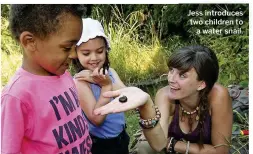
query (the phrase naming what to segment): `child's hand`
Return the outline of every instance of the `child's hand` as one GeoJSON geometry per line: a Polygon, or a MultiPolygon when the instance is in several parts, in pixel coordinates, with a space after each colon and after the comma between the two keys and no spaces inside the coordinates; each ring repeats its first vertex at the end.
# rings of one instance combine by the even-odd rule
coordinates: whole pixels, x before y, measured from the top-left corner
{"type": "Polygon", "coordinates": [[[150,95],[138,88],[134,87],[127,87],[114,91],[108,91],[104,93],[103,94],[104,97],[108,97],[108,98],[112,97],[116,97],[114,100],[107,104],[99,108],[95,109],[94,113],[97,115],[103,115],[111,113],[116,113],[131,110],[143,105],[147,102],[150,97],[150,95]],[[126,96],[127,98],[126,102],[120,102],[119,99],[122,96],[126,96]]]}
{"type": "Polygon", "coordinates": [[[110,80],[108,72],[105,68],[105,71],[104,68],[98,69],[100,68],[96,68],[92,73],[91,76],[93,81],[97,84],[102,87],[105,86],[112,84],[111,79],[110,80]],[[103,73],[104,71],[104,75],[103,73]]]}
{"type": "Polygon", "coordinates": [[[74,75],[74,78],[79,81],[86,81],[92,83],[97,83],[93,80],[92,75],[92,71],[88,70],[82,70],[82,71],[74,75]]]}

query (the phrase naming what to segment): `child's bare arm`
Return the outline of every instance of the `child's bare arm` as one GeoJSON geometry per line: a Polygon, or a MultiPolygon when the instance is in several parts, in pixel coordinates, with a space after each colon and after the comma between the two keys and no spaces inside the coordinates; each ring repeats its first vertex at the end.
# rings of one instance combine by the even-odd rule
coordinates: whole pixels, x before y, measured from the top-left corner
{"type": "Polygon", "coordinates": [[[116,71],[112,68],[109,69],[113,75],[113,77],[115,81],[113,85],[113,90],[118,90],[119,89],[127,87],[125,85],[121,80],[119,76],[116,71]]]}
{"type": "MultiPolygon", "coordinates": [[[[89,82],[81,81],[75,81],[78,93],[78,99],[80,103],[82,109],[87,117],[93,124],[98,126],[102,124],[106,116],[107,115],[95,115],[93,112],[95,109],[100,107],[108,103],[109,103],[111,98],[106,98],[101,95],[100,96],[97,102],[88,83],[89,82]]],[[[113,86],[109,85],[101,88],[101,93],[108,91],[112,89],[112,87],[113,86]]]]}
{"type": "MultiPolygon", "coordinates": [[[[85,81],[78,79],[79,80],[75,80],[76,86],[78,91],[78,95],[79,101],[84,112],[87,117],[93,124],[98,126],[102,124],[106,116],[107,115],[100,116],[94,115],[93,112],[95,109],[100,107],[110,102],[111,98],[106,98],[101,95],[99,96],[98,100],[96,100],[90,87],[89,81],[85,81]]],[[[103,74],[103,69],[100,69],[100,71],[97,67],[90,75],[88,72],[88,76],[86,73],[85,75],[92,79],[93,83],[95,83],[101,87],[101,93],[112,90],[112,83],[109,77],[108,72],[109,71],[105,71],[105,74],[103,74]]],[[[83,77],[85,76],[81,76],[85,79],[87,79],[83,77]]]]}

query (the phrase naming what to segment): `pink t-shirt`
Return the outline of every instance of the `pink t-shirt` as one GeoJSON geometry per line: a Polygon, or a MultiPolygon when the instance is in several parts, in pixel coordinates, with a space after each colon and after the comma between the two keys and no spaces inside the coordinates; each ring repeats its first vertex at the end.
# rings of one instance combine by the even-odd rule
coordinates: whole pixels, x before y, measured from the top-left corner
{"type": "Polygon", "coordinates": [[[16,153],[29,154],[91,154],[90,150],[92,143],[89,133],[87,123],[82,113],[78,100],[75,86],[71,76],[68,72],[60,76],[40,76],[32,74],[20,68],[7,86],[3,89],[1,99],[1,137],[2,153],[9,153],[16,154],[16,153]]]}

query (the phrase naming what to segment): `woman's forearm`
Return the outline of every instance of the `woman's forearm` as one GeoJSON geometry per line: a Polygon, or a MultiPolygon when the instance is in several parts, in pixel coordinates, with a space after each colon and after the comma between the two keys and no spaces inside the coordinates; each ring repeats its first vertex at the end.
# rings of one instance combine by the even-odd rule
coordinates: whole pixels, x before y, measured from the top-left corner
{"type": "MultiPolygon", "coordinates": [[[[219,147],[219,149],[214,148],[214,146],[209,144],[203,144],[203,147],[202,147],[198,144],[194,143],[190,143],[189,145],[189,149],[188,153],[191,154],[200,154],[204,153],[211,154],[218,154],[223,153],[221,154],[225,153],[224,154],[228,153],[229,149],[228,146],[223,145],[223,147],[219,147]]],[[[175,145],[174,149],[176,150],[174,151],[181,153],[185,153],[187,148],[187,141],[186,143],[182,141],[178,141],[175,145]]]]}
{"type": "MultiPolygon", "coordinates": [[[[163,131],[161,126],[158,121],[158,123],[154,128],[144,129],[143,128],[143,132],[147,140],[152,148],[156,151],[160,151],[165,147],[167,143],[167,139],[166,139],[163,131]]],[[[149,98],[148,102],[139,108],[140,113],[140,117],[143,119],[148,119],[152,118],[156,116],[156,113],[154,107],[153,101],[149,98]]]]}

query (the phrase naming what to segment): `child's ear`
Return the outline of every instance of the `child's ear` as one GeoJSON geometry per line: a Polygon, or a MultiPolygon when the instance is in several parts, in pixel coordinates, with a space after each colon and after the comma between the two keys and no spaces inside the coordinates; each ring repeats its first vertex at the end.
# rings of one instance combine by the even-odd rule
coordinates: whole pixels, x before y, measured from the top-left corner
{"type": "Polygon", "coordinates": [[[200,81],[200,84],[197,90],[199,91],[205,88],[206,86],[206,85],[205,81],[200,81]]]}
{"type": "Polygon", "coordinates": [[[23,31],[25,32],[22,32],[19,38],[20,43],[24,49],[28,51],[32,51],[36,50],[36,47],[35,36],[31,33],[27,31],[23,31]]]}

